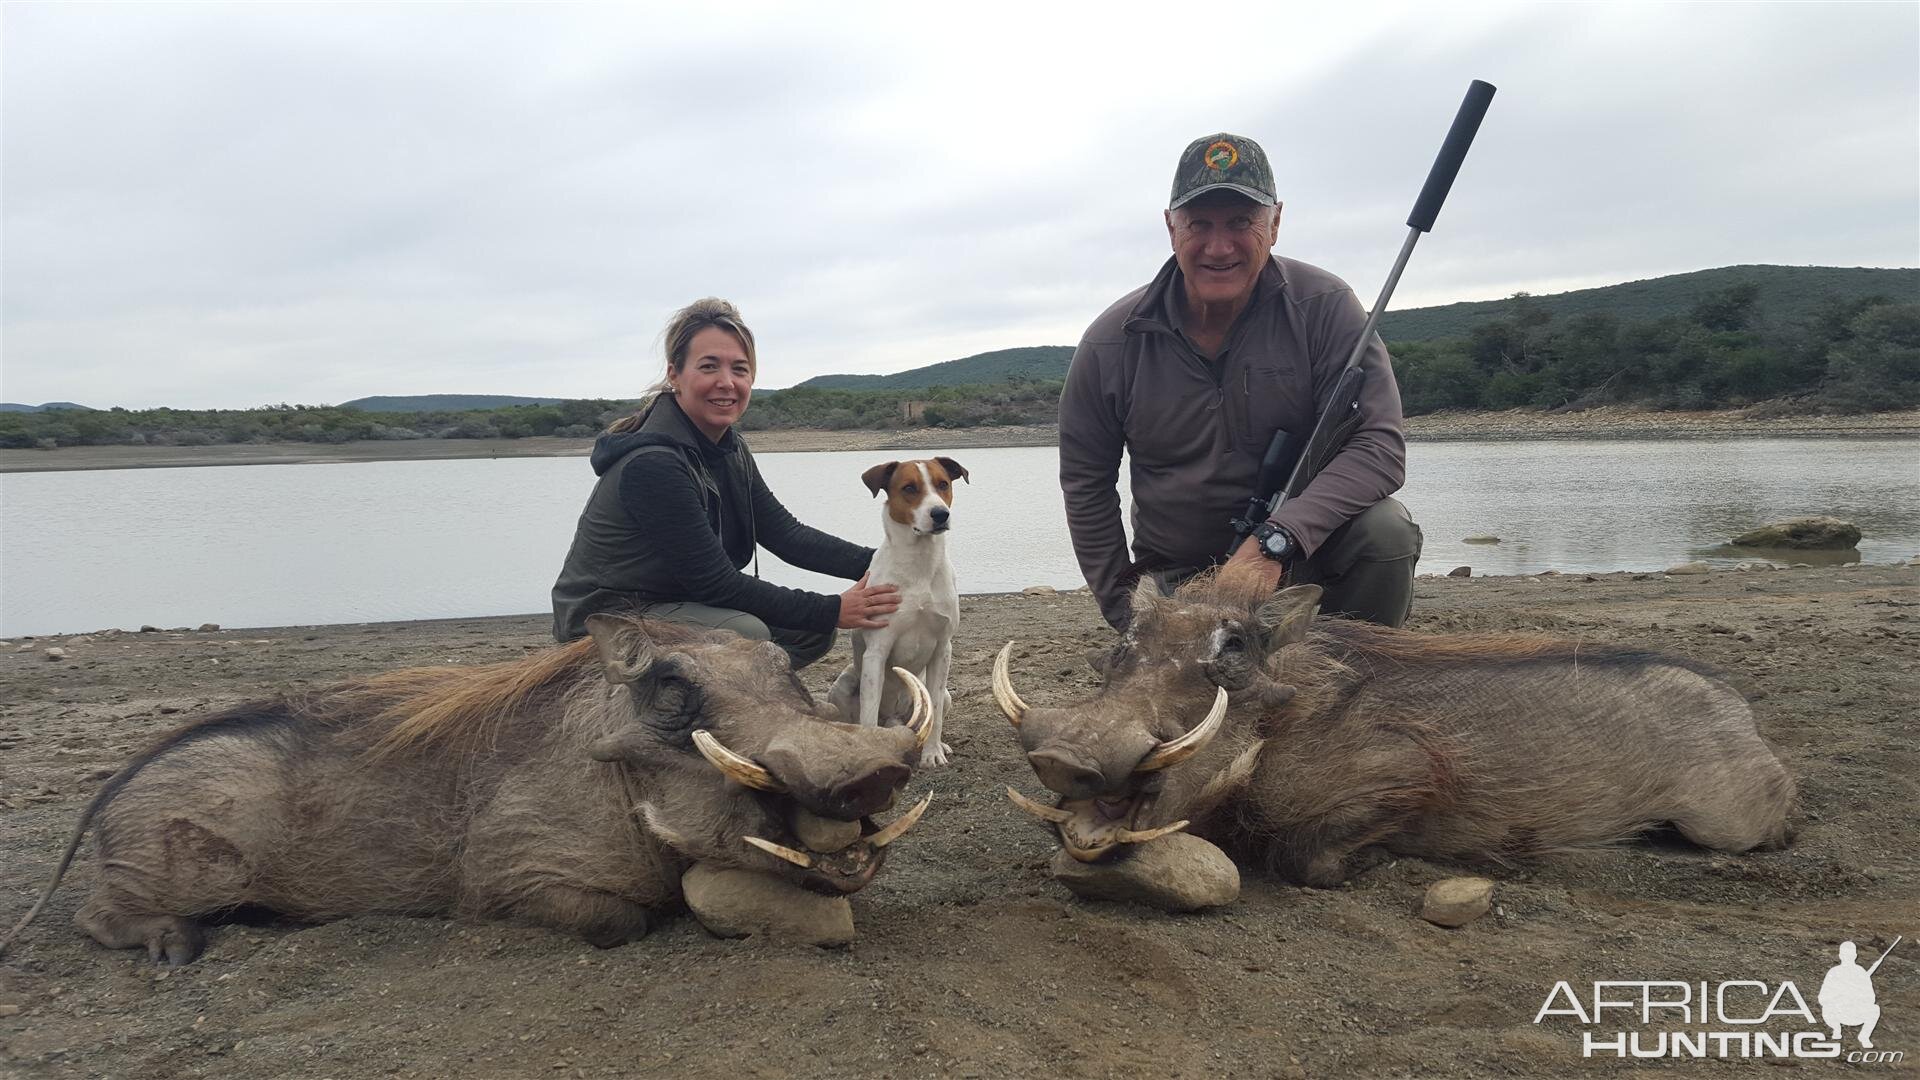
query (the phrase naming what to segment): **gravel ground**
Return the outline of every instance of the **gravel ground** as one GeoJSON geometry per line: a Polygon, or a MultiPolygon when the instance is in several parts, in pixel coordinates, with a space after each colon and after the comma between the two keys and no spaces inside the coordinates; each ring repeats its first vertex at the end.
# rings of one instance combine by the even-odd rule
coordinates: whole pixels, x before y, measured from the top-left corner
{"type": "MultiPolygon", "coordinates": [[[[955,658],[954,766],[916,777],[908,792],[937,791],[934,810],[854,903],[860,940],[839,951],[715,939],[683,916],[641,942],[607,952],[541,929],[396,917],[220,928],[200,962],[172,972],[97,946],[68,924],[95,877],[86,860],[0,964],[0,1075],[30,1077],[845,1076],[1278,1077],[1754,1074],[1755,1063],[1582,1060],[1574,1021],[1531,1022],[1556,980],[1794,980],[1810,1003],[1841,939],[1858,941],[1863,962],[1907,936],[1874,977],[1883,1014],[1875,1045],[1908,1055],[1892,1074],[1920,1059],[1920,672],[1920,568],[1858,566],[1773,571],[1420,580],[1415,629],[1539,631],[1660,648],[1718,665],[1754,698],[1763,732],[1801,782],[1797,842],[1785,852],[1730,857],[1659,839],[1507,869],[1390,859],[1334,890],[1305,890],[1250,875],[1237,904],[1191,917],[1074,900],[1045,875],[1051,840],[1004,799],[1006,783],[1039,792],[988,692],[992,652],[1016,638],[1016,680],[1030,703],[1063,703],[1096,684],[1083,656],[1111,639],[1085,593],[965,597],[955,658]],[[1441,930],[1414,917],[1426,885],[1468,871],[1496,879],[1495,911],[1460,930],[1441,930]]],[[[499,661],[545,645],[543,616],[222,632],[111,633],[12,641],[0,653],[0,926],[28,908],[93,789],[149,738],[200,712],[254,696],[409,665],[499,661]]],[[[845,659],[845,647],[805,674],[819,692],[845,659]]]]}

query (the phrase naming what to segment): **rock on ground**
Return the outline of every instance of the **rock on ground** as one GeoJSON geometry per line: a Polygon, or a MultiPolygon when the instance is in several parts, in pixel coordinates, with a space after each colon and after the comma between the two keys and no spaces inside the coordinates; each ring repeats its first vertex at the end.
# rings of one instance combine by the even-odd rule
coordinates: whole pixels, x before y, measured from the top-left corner
{"type": "Polygon", "coordinates": [[[1231,904],[1240,895],[1239,869],[1218,847],[1203,839],[1181,832],[1137,845],[1131,845],[1126,856],[1110,863],[1088,864],[1076,860],[1064,850],[1058,852],[1050,865],[1054,878],[1077,895],[1085,899],[1135,901],[1168,911],[1185,912],[1231,904]]]}
{"type": "Polygon", "coordinates": [[[1701,575],[1711,573],[1711,566],[1703,561],[1693,561],[1668,568],[1665,573],[1671,575],[1701,575]]]}
{"type": "Polygon", "coordinates": [[[1731,543],[1742,547],[1843,550],[1856,547],[1862,535],[1860,529],[1852,523],[1828,516],[1809,516],[1771,524],[1745,533],[1735,538],[1731,543]]]}
{"type": "Polygon", "coordinates": [[[1494,881],[1478,877],[1460,877],[1441,880],[1430,886],[1424,896],[1419,917],[1433,924],[1448,928],[1461,927],[1481,917],[1490,910],[1494,881]]]}
{"type": "Polygon", "coordinates": [[[845,897],[830,897],[812,893],[767,875],[734,868],[716,868],[698,862],[683,875],[682,886],[687,904],[701,924],[718,937],[742,937],[761,935],[786,942],[830,946],[850,944],[855,935],[850,903],[845,897]]]}

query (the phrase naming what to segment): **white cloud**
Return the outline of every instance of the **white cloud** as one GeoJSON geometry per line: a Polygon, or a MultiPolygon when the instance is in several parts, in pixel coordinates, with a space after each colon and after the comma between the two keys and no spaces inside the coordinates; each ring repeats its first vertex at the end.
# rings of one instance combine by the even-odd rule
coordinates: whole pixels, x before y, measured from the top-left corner
{"type": "Polygon", "coordinates": [[[1914,266],[1920,259],[1920,9],[1910,5],[1655,5],[1240,7],[1009,5],[942,14],[890,6],[732,4],[716,9],[554,5],[10,5],[0,9],[0,394],[11,400],[223,408],[425,391],[623,396],[654,378],[657,330],[672,309],[701,294],[735,298],[760,335],[767,386],[834,371],[892,371],[1001,346],[1070,342],[1105,304],[1149,277],[1166,253],[1158,215],[1175,155],[1192,136],[1223,128],[1260,138],[1273,157],[1287,207],[1282,250],[1343,274],[1370,300],[1404,234],[1404,216],[1470,77],[1502,88],[1435,234],[1422,242],[1395,306],[1548,291],[1745,261],[1914,266]]]}

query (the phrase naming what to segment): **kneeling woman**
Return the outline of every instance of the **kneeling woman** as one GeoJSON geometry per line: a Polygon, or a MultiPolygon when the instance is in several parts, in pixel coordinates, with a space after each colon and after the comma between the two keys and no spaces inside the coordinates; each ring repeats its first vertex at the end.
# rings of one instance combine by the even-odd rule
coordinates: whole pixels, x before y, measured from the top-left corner
{"type": "Polygon", "coordinates": [[[734,425],[746,409],[757,370],[753,336],[731,303],[710,297],[677,312],[666,331],[667,378],[650,389],[638,412],[615,422],[597,441],[590,459],[599,480],[580,517],[571,547],[553,591],[554,637],[563,642],[586,636],[585,619],[596,611],[625,612],[725,629],[781,645],[799,668],[827,653],[837,629],[875,629],[899,605],[895,586],[867,587],[865,575],[874,551],[800,524],[769,491],[734,425]],[[761,545],[794,566],[858,582],[838,597],[769,584],[742,572],[761,545]]]}

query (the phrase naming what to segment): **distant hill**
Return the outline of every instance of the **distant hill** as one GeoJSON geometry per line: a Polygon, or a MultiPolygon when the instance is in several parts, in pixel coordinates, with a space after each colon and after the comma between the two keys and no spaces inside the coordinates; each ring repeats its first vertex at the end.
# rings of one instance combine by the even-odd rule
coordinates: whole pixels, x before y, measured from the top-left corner
{"type": "MultiPolygon", "coordinates": [[[[1608,313],[1626,323],[1686,315],[1702,298],[1749,281],[1759,287],[1755,310],[1759,325],[1788,326],[1810,317],[1833,299],[1852,300],[1875,296],[1920,302],[1920,269],[1898,269],[1741,265],[1674,275],[1596,288],[1530,297],[1534,307],[1558,319],[1589,313],[1608,313]]],[[[887,375],[821,375],[796,384],[796,388],[879,390],[996,383],[1015,375],[1038,380],[1062,380],[1074,347],[1061,345],[1003,349],[887,375]]],[[[1510,316],[1512,300],[1502,299],[1391,311],[1382,316],[1380,332],[1390,343],[1466,337],[1479,322],[1510,316]]]]}
{"type": "Polygon", "coordinates": [[[0,402],[0,412],[25,412],[32,413],[62,410],[97,411],[90,407],[70,402],[50,402],[39,405],[30,405],[7,402],[0,402]]]}
{"type": "Polygon", "coordinates": [[[524,405],[546,405],[557,404],[568,399],[547,397],[527,397],[503,395],[448,395],[373,396],[340,403],[339,408],[375,412],[418,412],[482,410],[524,405]]]}
{"type": "MultiPolygon", "coordinates": [[[[1741,265],[1661,277],[1603,287],[1531,297],[1534,307],[1559,319],[1585,314],[1609,313],[1625,323],[1684,315],[1704,297],[1750,281],[1759,288],[1754,310],[1760,325],[1788,326],[1812,316],[1831,299],[1854,300],[1878,295],[1905,302],[1920,301],[1920,269],[1898,269],[1741,265]]],[[[1389,342],[1466,337],[1478,322],[1510,315],[1511,301],[1504,299],[1392,311],[1383,314],[1379,332],[1389,342]]]]}
{"type": "Polygon", "coordinates": [[[818,376],[796,384],[796,388],[879,390],[998,383],[1016,376],[1040,380],[1057,380],[1063,378],[1074,350],[1073,346],[1031,346],[992,351],[888,375],[832,375],[818,376]]]}

